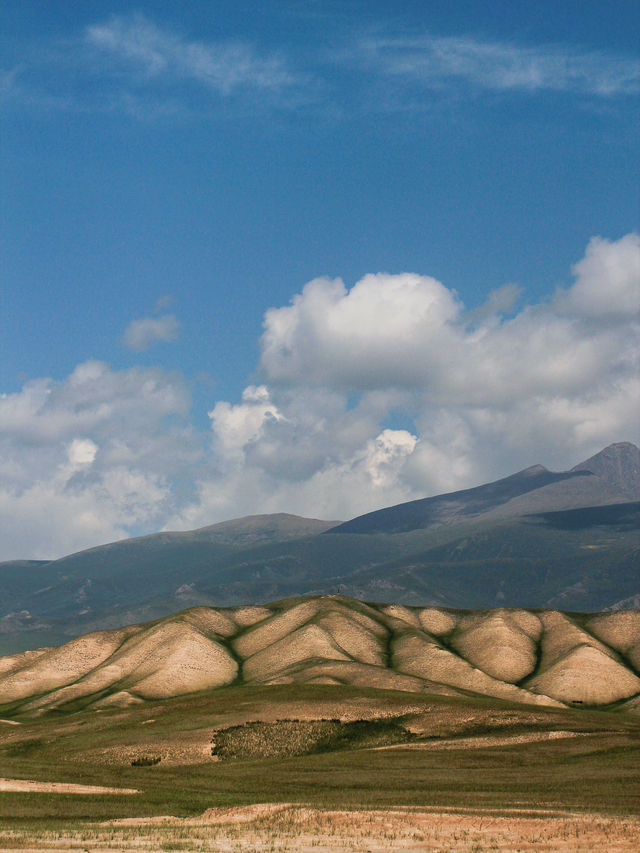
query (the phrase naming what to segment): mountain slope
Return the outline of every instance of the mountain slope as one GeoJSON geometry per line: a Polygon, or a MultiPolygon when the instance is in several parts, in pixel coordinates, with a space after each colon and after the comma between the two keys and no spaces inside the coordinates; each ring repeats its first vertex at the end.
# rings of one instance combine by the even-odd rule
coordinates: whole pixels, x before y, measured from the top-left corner
{"type": "Polygon", "coordinates": [[[596,475],[612,488],[623,492],[629,500],[640,500],[640,449],[627,441],[622,443],[612,444],[596,455],[572,468],[572,472],[586,470],[596,475]]]}
{"type": "Polygon", "coordinates": [[[554,473],[538,464],[499,481],[456,492],[405,503],[362,515],[333,528],[331,533],[395,533],[428,528],[434,525],[466,520],[496,519],[527,514],[610,504],[640,499],[640,450],[631,443],[620,443],[609,446],[595,456],[566,472],[554,473]]]}
{"type": "Polygon", "coordinates": [[[640,594],[640,501],[628,497],[639,492],[637,447],[615,444],[569,472],[556,474],[537,466],[492,484],[393,507],[341,524],[286,515],[248,517],[184,533],[161,533],[94,548],[50,562],[16,561],[0,564],[0,653],[59,643],[81,633],[157,618],[193,604],[223,606],[308,594],[338,593],[369,600],[462,607],[544,607],[586,611],[622,607],[640,594]]]}

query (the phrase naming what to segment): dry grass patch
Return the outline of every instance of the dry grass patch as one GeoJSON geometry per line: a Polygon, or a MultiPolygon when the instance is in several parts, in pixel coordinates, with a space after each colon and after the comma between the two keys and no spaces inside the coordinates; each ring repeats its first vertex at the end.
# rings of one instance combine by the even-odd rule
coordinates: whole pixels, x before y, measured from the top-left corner
{"type": "Polygon", "coordinates": [[[288,851],[292,853],[351,853],[357,851],[372,853],[407,850],[441,853],[468,853],[472,851],[555,851],[559,853],[594,851],[621,853],[637,850],[640,821],[596,815],[584,815],[544,809],[516,809],[502,813],[487,809],[449,810],[445,809],[327,810],[284,803],[273,803],[241,807],[208,809],[200,817],[183,819],[167,816],[151,818],[132,818],[82,826],[56,832],[5,832],[0,834],[0,853],[20,848],[26,853],[54,849],[62,853],[71,853],[81,845],[91,853],[114,851],[227,851],[231,853],[250,851],[288,851]]]}

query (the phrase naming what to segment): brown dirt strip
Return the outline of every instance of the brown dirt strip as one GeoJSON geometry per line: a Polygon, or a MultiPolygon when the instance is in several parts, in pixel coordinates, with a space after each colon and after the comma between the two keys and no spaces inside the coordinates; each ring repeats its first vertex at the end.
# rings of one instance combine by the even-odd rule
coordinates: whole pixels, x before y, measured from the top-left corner
{"type": "Polygon", "coordinates": [[[43,782],[31,780],[13,779],[0,779],[0,792],[48,793],[63,794],[87,794],[91,795],[112,794],[137,794],[141,792],[137,789],[119,788],[56,782],[43,782]]]}
{"type": "Polygon", "coordinates": [[[568,738],[601,736],[603,732],[586,732],[552,731],[550,732],[534,732],[515,735],[478,736],[451,738],[437,738],[423,741],[394,744],[369,748],[375,750],[408,749],[453,750],[457,749],[480,748],[499,746],[506,746],[525,743],[568,738]]]}

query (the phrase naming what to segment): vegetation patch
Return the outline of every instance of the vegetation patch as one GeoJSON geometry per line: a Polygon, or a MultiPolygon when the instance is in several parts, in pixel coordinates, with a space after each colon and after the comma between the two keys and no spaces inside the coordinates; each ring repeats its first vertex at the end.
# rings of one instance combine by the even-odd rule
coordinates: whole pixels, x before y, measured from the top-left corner
{"type": "Polygon", "coordinates": [[[305,720],[291,719],[272,722],[250,722],[215,731],[212,743],[212,755],[224,760],[298,756],[352,749],[379,747],[408,742],[415,739],[416,735],[406,729],[399,719],[378,718],[343,722],[338,719],[305,720]]]}
{"type": "Polygon", "coordinates": [[[34,738],[28,738],[12,743],[4,748],[4,754],[10,756],[27,756],[39,752],[47,742],[43,737],[36,737],[34,738]]]}
{"type": "Polygon", "coordinates": [[[138,767],[145,767],[157,765],[161,760],[161,756],[140,756],[130,761],[131,766],[138,767]]]}

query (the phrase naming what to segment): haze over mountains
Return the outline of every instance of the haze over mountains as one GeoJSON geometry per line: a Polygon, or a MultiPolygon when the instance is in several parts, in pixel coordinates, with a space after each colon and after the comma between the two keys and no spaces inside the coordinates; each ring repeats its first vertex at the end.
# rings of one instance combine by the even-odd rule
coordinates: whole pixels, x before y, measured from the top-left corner
{"type": "Polygon", "coordinates": [[[192,605],[226,606],[262,602],[306,594],[340,594],[367,600],[463,608],[515,607],[591,611],[639,606],[640,595],[640,451],[632,444],[619,442],[566,472],[553,473],[539,464],[491,484],[390,507],[341,523],[285,515],[253,516],[182,533],[161,533],[101,546],[51,562],[11,561],[0,564],[0,653],[58,643],[80,633],[163,616],[192,605]]]}

